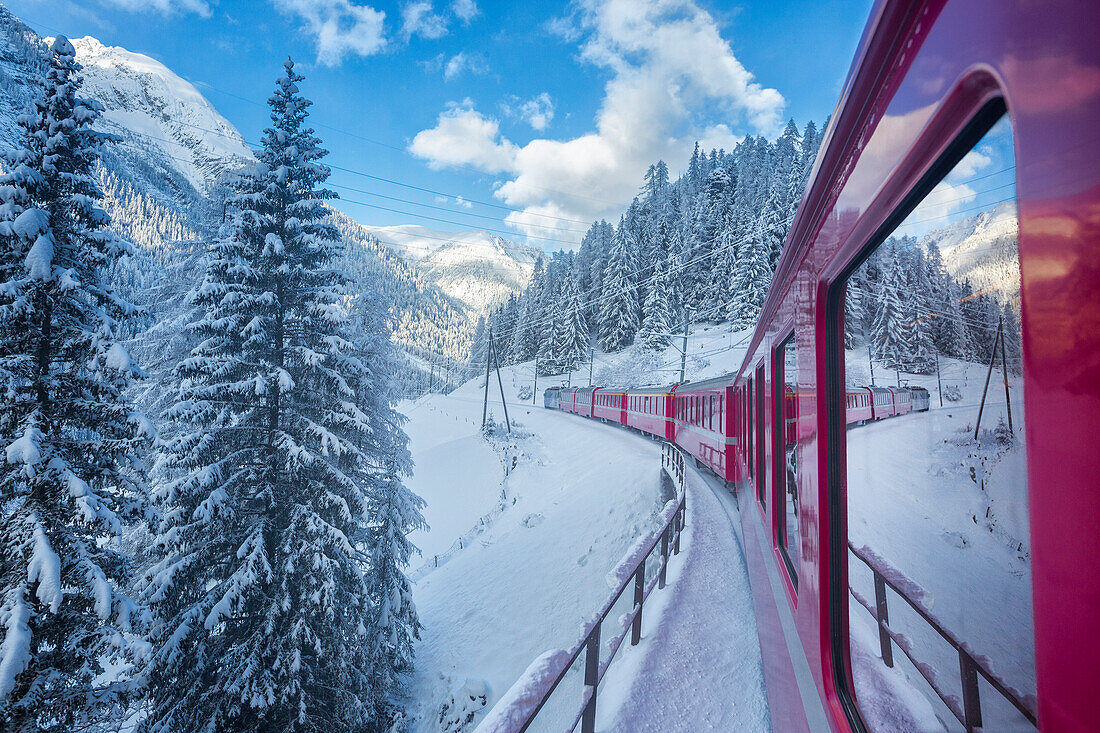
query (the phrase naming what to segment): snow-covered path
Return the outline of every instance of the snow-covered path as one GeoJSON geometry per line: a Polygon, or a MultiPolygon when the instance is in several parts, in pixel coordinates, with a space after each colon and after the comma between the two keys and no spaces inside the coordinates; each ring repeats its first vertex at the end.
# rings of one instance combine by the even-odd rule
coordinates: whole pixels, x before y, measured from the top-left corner
{"type": "Polygon", "coordinates": [[[643,642],[633,650],[626,646],[621,659],[610,668],[605,684],[616,691],[603,697],[607,712],[600,716],[600,730],[631,732],[649,731],[768,731],[770,725],[757,630],[747,572],[737,537],[737,510],[732,496],[689,468],[687,489],[688,517],[682,554],[671,563],[669,590],[657,593],[643,628],[643,642]]]}
{"type": "MultiPolygon", "coordinates": [[[[424,574],[415,572],[414,596],[423,625],[407,705],[414,731],[462,730],[466,720],[476,721],[542,652],[575,644],[582,622],[598,608],[609,592],[604,578],[638,536],[650,531],[663,504],[659,445],[622,429],[516,402],[510,374],[505,370],[505,386],[515,431],[528,434],[516,441],[520,452],[517,468],[502,482],[507,495],[506,508],[494,516],[489,526],[446,562],[424,574]]],[[[482,406],[476,381],[447,396],[433,395],[406,407],[414,457],[423,472],[410,482],[428,502],[425,515],[433,531],[416,538],[427,547],[444,548],[469,528],[463,524],[497,507],[503,470],[499,455],[476,448],[482,406]]],[[[490,408],[498,420],[502,417],[498,396],[490,408]]],[[[565,711],[577,702],[563,695],[560,703],[565,711]]]]}

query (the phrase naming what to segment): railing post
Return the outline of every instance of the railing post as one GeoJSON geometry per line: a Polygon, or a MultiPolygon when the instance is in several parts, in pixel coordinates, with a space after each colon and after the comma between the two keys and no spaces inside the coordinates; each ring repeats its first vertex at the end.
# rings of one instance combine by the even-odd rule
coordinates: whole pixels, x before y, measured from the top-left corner
{"type": "Polygon", "coordinates": [[[644,601],[646,560],[644,557],[639,565],[635,575],[634,605],[637,610],[632,623],[631,641],[631,645],[636,645],[640,642],[642,614],[642,606],[644,601]]]}
{"type": "Polygon", "coordinates": [[[960,648],[959,653],[961,678],[963,698],[964,724],[968,733],[982,727],[982,721],[976,665],[970,655],[960,648]]]}
{"type": "Polygon", "coordinates": [[[671,531],[671,523],[663,530],[661,541],[661,551],[662,563],[659,575],[659,581],[658,588],[663,589],[666,584],[666,573],[669,556],[669,535],[671,531]]]}
{"type": "Polygon", "coordinates": [[[674,554],[679,554],[680,550],[680,540],[684,525],[685,516],[684,518],[683,505],[677,510],[676,517],[676,526],[677,528],[674,543],[674,554]]]}
{"type": "Polygon", "coordinates": [[[885,582],[878,570],[873,570],[874,580],[876,609],[879,631],[881,655],[886,667],[893,667],[893,661],[891,640],[887,630],[889,622],[885,582]]]}
{"type": "Polygon", "coordinates": [[[586,687],[590,688],[591,692],[583,712],[581,729],[583,733],[594,733],[595,729],[596,700],[599,675],[599,654],[601,625],[598,621],[588,639],[586,651],[585,673],[584,682],[586,687]]]}

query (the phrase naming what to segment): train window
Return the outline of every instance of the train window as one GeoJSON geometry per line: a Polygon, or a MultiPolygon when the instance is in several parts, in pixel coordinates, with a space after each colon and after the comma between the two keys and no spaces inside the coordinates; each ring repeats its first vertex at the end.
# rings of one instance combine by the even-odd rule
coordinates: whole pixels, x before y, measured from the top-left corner
{"type": "Polygon", "coordinates": [[[1018,235],[1012,129],[1001,105],[955,144],[952,160],[938,169],[947,173],[925,186],[868,253],[843,284],[843,341],[838,338],[846,392],[870,391],[843,413],[848,429],[837,431],[846,453],[844,489],[833,500],[846,514],[847,546],[835,557],[847,566],[847,615],[846,662],[853,698],[865,726],[874,731],[949,729],[1028,730],[1035,724],[1036,692],[1022,364],[1018,235]],[[910,399],[926,390],[931,399],[910,399]]]}
{"type": "Polygon", "coordinates": [[[764,366],[760,365],[757,369],[755,382],[756,386],[755,420],[756,424],[756,436],[755,440],[756,450],[755,460],[757,469],[756,473],[757,495],[761,506],[767,507],[766,494],[766,471],[764,401],[764,395],[765,383],[764,366]]]}
{"type": "Polygon", "coordinates": [[[791,581],[797,589],[798,583],[798,560],[801,549],[799,517],[798,453],[797,444],[798,392],[797,386],[798,366],[796,345],[793,332],[779,347],[776,354],[776,413],[777,459],[781,464],[777,466],[776,479],[776,516],[778,545],[790,575],[791,581]]]}

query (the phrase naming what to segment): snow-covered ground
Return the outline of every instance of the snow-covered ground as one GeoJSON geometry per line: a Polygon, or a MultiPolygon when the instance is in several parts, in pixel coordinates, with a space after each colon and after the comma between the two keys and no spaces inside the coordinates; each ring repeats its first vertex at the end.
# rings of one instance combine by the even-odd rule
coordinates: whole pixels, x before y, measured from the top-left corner
{"type": "MultiPolygon", "coordinates": [[[[1023,403],[1017,380],[1013,380],[1012,411],[1017,437],[1010,447],[997,442],[990,432],[1008,412],[1002,383],[995,377],[990,383],[979,442],[972,439],[987,368],[947,359],[941,365],[945,393],[957,389],[957,400],[939,405],[935,376],[900,375],[902,380],[930,387],[932,409],[850,429],[847,438],[849,538],[855,548],[867,547],[923,592],[922,601],[940,623],[964,642],[1009,684],[1026,696],[1035,694],[1033,634],[1026,504],[1026,453],[1022,435],[1023,403]]],[[[857,693],[868,702],[887,694],[901,703],[894,706],[869,706],[881,729],[960,727],[899,650],[894,650],[895,670],[888,672],[879,657],[879,642],[872,618],[855,600],[849,601],[857,693]]],[[[890,627],[910,640],[914,657],[930,666],[940,686],[961,699],[957,654],[914,612],[890,590],[888,594],[890,627]]],[[[984,719],[989,729],[1014,730],[1029,726],[984,680],[979,687],[984,719]]],[[[850,555],[849,569],[852,589],[874,604],[872,574],[862,562],[850,555]]],[[[849,352],[849,361],[867,360],[865,354],[849,352]]],[[[887,384],[893,385],[897,376],[890,372],[887,384]]]]}
{"type": "Polygon", "coordinates": [[[602,708],[597,720],[599,730],[633,733],[637,731],[749,731],[763,733],[770,728],[760,648],[749,582],[737,527],[740,521],[733,495],[689,466],[686,487],[688,516],[681,556],[670,565],[669,580],[674,592],[655,594],[643,617],[643,639],[637,648],[625,647],[600,688],[602,708]]]}
{"type": "MultiPolygon", "coordinates": [[[[431,395],[401,407],[411,419],[408,428],[417,469],[409,484],[429,502],[424,514],[432,529],[413,538],[428,551],[429,568],[414,568],[414,597],[424,626],[407,703],[413,731],[463,731],[502,695],[534,659],[546,650],[572,646],[583,622],[601,605],[608,593],[605,577],[637,537],[650,531],[663,504],[659,445],[621,429],[519,403],[516,391],[526,378],[509,368],[503,371],[515,436],[510,444],[517,466],[505,477],[507,439],[495,439],[499,453],[480,438],[482,402],[477,379],[447,396],[431,395]],[[464,534],[467,540],[435,568],[433,559],[464,534]],[[489,514],[487,522],[475,530],[481,516],[489,514]]],[[[489,405],[495,419],[503,420],[498,392],[489,405]]],[[[577,702],[562,695],[555,703],[565,710],[577,702]]],[[[554,708],[546,710],[548,721],[556,718],[554,708]]]]}

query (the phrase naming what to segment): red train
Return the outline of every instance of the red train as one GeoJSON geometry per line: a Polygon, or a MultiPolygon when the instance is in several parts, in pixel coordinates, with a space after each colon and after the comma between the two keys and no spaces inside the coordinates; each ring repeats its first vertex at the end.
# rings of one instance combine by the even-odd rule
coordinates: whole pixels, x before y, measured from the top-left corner
{"type": "Polygon", "coordinates": [[[740,508],[744,550],[753,593],[774,730],[1095,730],[1100,659],[1100,458],[1100,378],[1100,105],[1100,3],[1071,0],[1020,2],[1013,0],[880,0],[875,4],[784,249],[746,357],[735,375],[655,389],[547,390],[544,404],[624,425],[675,442],[731,486],[740,508]],[[934,379],[915,389],[849,386],[845,346],[871,339],[847,306],[870,298],[893,262],[934,258],[936,251],[950,285],[938,295],[916,285],[903,290],[913,317],[901,329],[931,328],[939,362],[954,370],[954,401],[945,387],[930,405],[934,379]],[[969,353],[948,344],[951,331],[975,334],[969,353]],[[971,301],[981,293],[997,306],[978,312],[971,301]]]}

